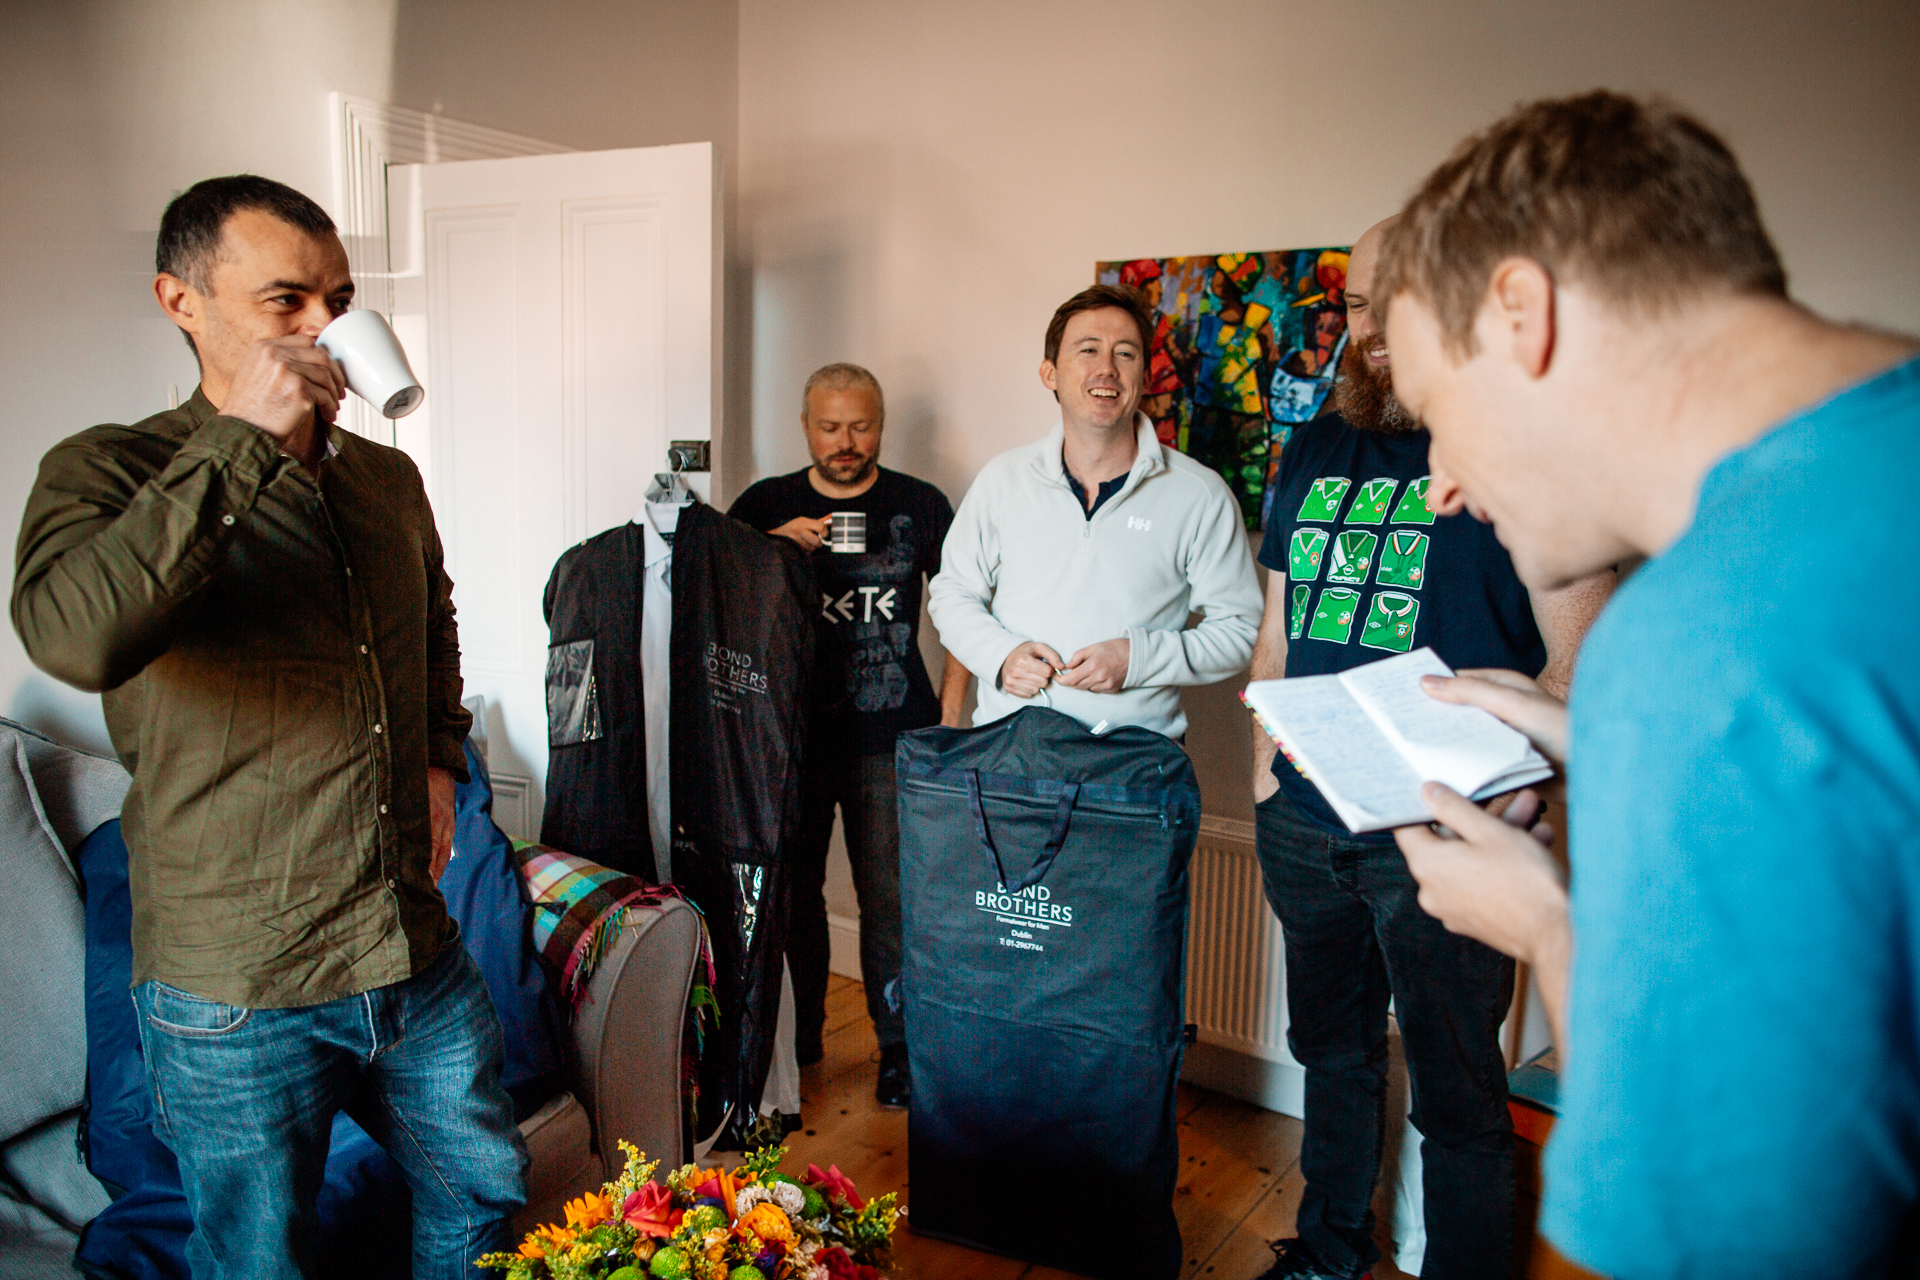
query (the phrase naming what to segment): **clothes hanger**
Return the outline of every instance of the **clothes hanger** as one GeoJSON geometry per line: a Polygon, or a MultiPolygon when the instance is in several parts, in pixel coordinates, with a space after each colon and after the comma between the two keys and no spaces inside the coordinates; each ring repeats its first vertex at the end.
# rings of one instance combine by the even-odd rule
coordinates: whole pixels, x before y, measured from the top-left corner
{"type": "Polygon", "coordinates": [[[655,473],[643,496],[643,507],[633,519],[637,524],[646,516],[648,507],[666,506],[683,508],[697,500],[697,496],[683,478],[681,459],[670,451],[668,471],[655,473]]]}

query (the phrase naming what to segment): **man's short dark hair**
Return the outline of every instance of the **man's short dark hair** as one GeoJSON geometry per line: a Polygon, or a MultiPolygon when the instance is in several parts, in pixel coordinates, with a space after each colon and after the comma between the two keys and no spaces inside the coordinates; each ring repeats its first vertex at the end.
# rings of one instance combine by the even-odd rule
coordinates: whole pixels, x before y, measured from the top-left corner
{"type": "Polygon", "coordinates": [[[281,183],[258,175],[241,174],[202,180],[174,198],[163,213],[156,244],[156,271],[182,280],[203,295],[211,292],[211,270],[218,257],[224,226],[229,217],[242,210],[259,210],[313,236],[335,232],[335,224],[323,209],[309,197],[281,183]]]}
{"type": "Polygon", "coordinates": [[[1120,308],[1134,320],[1139,331],[1143,358],[1150,346],[1155,327],[1152,318],[1152,306],[1142,291],[1131,286],[1095,284],[1073,296],[1056,310],[1046,330],[1044,348],[1046,362],[1056,364],[1065,328],[1070,318],[1077,313],[1108,308],[1120,308]]]}
{"type": "Polygon", "coordinates": [[[1423,182],[1383,241],[1375,294],[1383,310],[1402,291],[1417,296],[1435,312],[1447,349],[1464,358],[1474,351],[1473,326],[1496,266],[1507,257],[1531,258],[1561,281],[1578,281],[1615,304],[1653,313],[1706,292],[1786,297],[1785,271],[1762,222],[1751,188],[1726,144],[1703,124],[1669,104],[1595,90],[1579,96],[1528,103],[1465,142],[1423,182]]]}

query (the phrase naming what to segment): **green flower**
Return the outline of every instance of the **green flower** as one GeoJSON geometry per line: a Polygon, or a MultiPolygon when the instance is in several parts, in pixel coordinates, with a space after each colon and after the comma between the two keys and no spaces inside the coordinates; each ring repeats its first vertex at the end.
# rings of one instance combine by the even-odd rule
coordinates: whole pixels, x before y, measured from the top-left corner
{"type": "Polygon", "coordinates": [[[657,1280],[687,1280],[692,1272],[686,1255],[675,1247],[665,1247],[655,1253],[649,1265],[649,1274],[657,1280]]]}
{"type": "Polygon", "coordinates": [[[728,1224],[724,1211],[711,1205],[698,1205],[686,1212],[682,1222],[682,1229],[691,1232],[695,1237],[703,1236],[708,1231],[725,1228],[728,1224]]]}

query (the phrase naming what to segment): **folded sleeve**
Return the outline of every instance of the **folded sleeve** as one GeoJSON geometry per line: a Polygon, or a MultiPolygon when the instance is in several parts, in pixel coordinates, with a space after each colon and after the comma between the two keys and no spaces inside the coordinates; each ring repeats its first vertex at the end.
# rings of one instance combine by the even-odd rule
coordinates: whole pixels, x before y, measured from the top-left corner
{"type": "Polygon", "coordinates": [[[1028,639],[1004,627],[991,611],[1000,565],[999,531],[990,511],[992,475],[984,472],[964,497],[942,543],[939,572],[928,585],[928,608],[942,645],[986,685],[996,688],[1000,669],[1009,653],[1028,639]]]}

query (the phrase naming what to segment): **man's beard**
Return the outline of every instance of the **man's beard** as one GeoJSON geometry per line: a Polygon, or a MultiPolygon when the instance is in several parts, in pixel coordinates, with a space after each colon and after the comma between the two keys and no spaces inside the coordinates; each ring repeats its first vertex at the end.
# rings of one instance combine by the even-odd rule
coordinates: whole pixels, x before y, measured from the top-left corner
{"type": "Polygon", "coordinates": [[[1394,394],[1389,372],[1370,363],[1356,343],[1350,341],[1340,361],[1338,379],[1332,391],[1333,406],[1351,425],[1361,430],[1385,433],[1417,431],[1421,425],[1405,409],[1394,394]]]}
{"type": "Polygon", "coordinates": [[[844,486],[858,483],[867,478],[878,464],[875,455],[868,455],[857,460],[836,456],[817,464],[821,472],[829,482],[844,486]]]}

